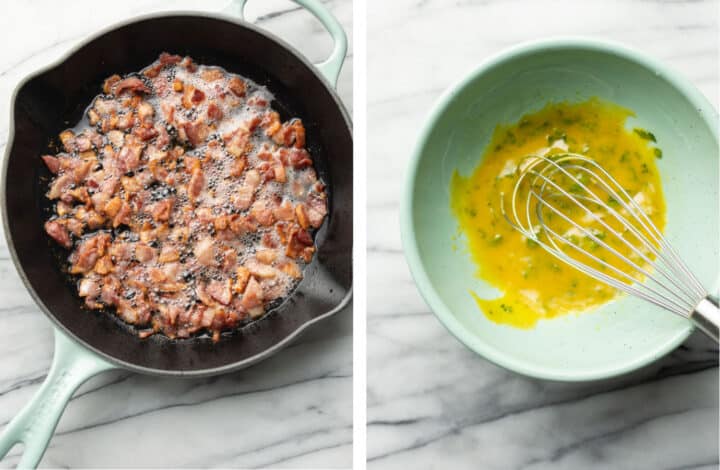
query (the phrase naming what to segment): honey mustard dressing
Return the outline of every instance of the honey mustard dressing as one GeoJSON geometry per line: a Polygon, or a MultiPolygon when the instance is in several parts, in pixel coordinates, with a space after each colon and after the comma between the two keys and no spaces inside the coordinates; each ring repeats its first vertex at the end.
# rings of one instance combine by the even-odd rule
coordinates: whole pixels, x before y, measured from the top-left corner
{"type": "MultiPolygon", "coordinates": [[[[552,103],[535,113],[523,116],[515,125],[498,125],[477,167],[467,177],[455,172],[450,185],[451,208],[458,221],[468,251],[477,267],[477,276],[502,292],[499,298],[487,300],[470,291],[483,313],[493,322],[529,329],[540,320],[575,312],[587,311],[612,299],[619,294],[615,290],[570,267],[515,230],[504,218],[500,209],[500,195],[512,193],[518,166],[527,155],[550,155],[567,152],[580,153],[594,160],[608,171],[642,208],[661,231],[665,225],[665,205],[656,160],[663,157],[653,134],[643,129],[626,129],[625,122],[632,112],[616,105],[595,98],[581,103],[552,103]]],[[[630,255],[628,246],[615,246],[623,255],[630,255]]],[[[587,246],[593,240],[579,240],[587,246]]],[[[602,238],[605,234],[599,230],[595,234],[602,238]]]]}

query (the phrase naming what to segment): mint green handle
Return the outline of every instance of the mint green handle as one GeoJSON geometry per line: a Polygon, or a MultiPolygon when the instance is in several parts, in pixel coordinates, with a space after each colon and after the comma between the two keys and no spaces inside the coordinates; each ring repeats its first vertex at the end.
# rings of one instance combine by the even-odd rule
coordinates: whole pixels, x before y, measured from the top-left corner
{"type": "Polygon", "coordinates": [[[25,447],[17,468],[35,468],[41,460],[62,413],[77,388],[89,378],[103,371],[115,368],[114,366],[83,348],[56,329],[55,334],[55,352],[51,368],[43,384],[33,398],[9,423],[0,438],[0,460],[4,457],[15,444],[22,442],[25,447]]]}
{"type": "MultiPolygon", "coordinates": [[[[329,57],[325,61],[315,65],[322,75],[335,87],[347,52],[347,37],[342,27],[336,18],[317,0],[292,0],[306,9],[314,15],[325,27],[333,38],[334,44],[333,49],[329,57]]],[[[244,20],[244,9],[248,0],[235,0],[225,9],[225,13],[236,16],[244,20]]]]}

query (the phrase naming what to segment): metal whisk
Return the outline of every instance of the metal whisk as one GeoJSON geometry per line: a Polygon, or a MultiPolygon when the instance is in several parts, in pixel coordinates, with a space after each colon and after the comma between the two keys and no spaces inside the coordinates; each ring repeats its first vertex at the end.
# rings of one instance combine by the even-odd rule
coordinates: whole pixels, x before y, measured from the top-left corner
{"type": "Polygon", "coordinates": [[[501,193],[501,212],[510,224],[527,238],[572,267],[610,286],[643,299],[671,312],[687,318],[715,341],[719,341],[720,310],[717,299],[710,296],[641,206],[641,198],[631,196],[609,173],[593,160],[580,154],[564,153],[550,156],[529,156],[517,168],[515,185],[509,198],[510,210],[506,212],[506,195],[501,193]]]}

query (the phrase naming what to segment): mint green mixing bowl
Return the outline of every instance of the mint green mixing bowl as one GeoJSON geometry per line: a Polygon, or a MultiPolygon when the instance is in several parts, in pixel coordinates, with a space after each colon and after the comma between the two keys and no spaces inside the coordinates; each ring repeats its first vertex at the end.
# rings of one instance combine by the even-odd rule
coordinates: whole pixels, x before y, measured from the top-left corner
{"type": "Polygon", "coordinates": [[[449,182],[455,168],[466,175],[477,165],[497,123],[515,123],[523,114],[538,110],[551,101],[582,101],[595,96],[633,110],[637,116],[628,120],[628,127],[641,127],[653,131],[665,155],[658,162],[667,204],[667,237],[710,292],[718,292],[719,241],[718,208],[719,155],[716,111],[689,81],[643,55],[614,44],[581,39],[555,39],[518,46],[492,58],[444,93],[433,109],[421,133],[408,172],[401,212],[401,229],[405,255],[420,292],[442,323],[466,346],[502,367],[533,377],[567,381],[581,381],[607,378],[639,368],[674,350],[692,331],[691,323],[633,297],[624,296],[593,311],[542,321],[533,329],[520,329],[488,321],[469,293],[470,289],[487,299],[498,295],[498,291],[473,275],[477,270],[461,239],[453,241],[459,227],[449,207],[449,182]]]}

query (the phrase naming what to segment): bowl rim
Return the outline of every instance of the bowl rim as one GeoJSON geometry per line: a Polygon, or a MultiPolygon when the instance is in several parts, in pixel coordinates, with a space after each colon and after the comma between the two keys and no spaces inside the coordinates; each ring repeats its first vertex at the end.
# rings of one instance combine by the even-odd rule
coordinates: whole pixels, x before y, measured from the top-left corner
{"type": "Polygon", "coordinates": [[[638,51],[617,42],[572,36],[562,36],[524,42],[503,50],[490,56],[446,89],[435,102],[426,116],[410,159],[402,194],[400,214],[401,241],[406,260],[418,290],[437,318],[458,340],[471,350],[495,364],[523,375],[539,379],[569,382],[580,382],[606,379],[628,373],[651,363],[672,351],[691,335],[694,329],[690,323],[664,342],[631,359],[613,366],[597,368],[579,373],[535,365],[508,355],[503,350],[486,344],[456,319],[434,287],[423,265],[413,227],[413,197],[420,159],[432,132],[455,97],[483,74],[500,65],[529,56],[553,50],[583,50],[608,54],[637,64],[656,73],[682,94],[699,112],[718,143],[718,113],[705,96],[686,78],[659,62],[638,51]]]}

